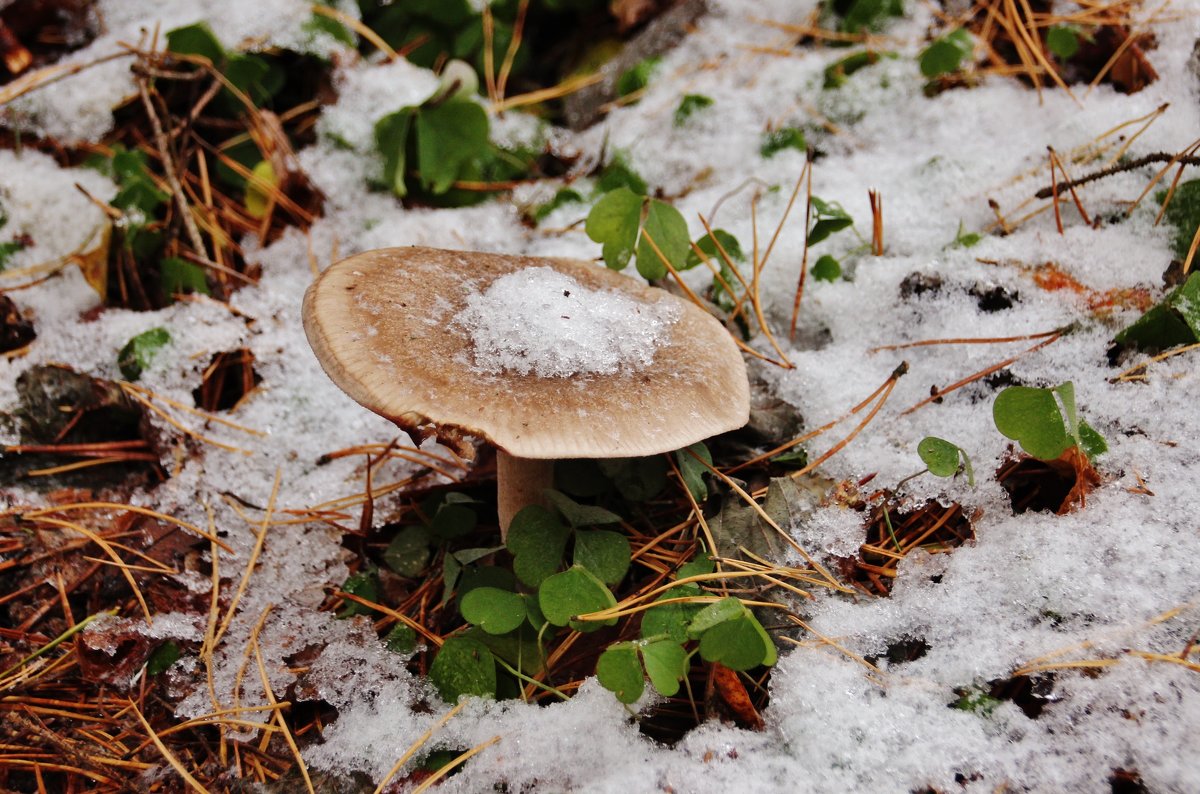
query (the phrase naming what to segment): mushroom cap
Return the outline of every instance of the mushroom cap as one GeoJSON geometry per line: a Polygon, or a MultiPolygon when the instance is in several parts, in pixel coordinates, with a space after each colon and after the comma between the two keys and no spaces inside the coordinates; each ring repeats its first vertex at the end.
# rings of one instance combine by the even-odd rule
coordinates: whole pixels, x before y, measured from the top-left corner
{"type": "Polygon", "coordinates": [[[390,420],[421,440],[430,436],[461,450],[469,448],[466,437],[481,437],[517,457],[541,459],[634,457],[666,452],[745,425],[749,415],[749,385],[742,355],[721,323],[694,304],[597,265],[581,261],[409,247],[366,251],[333,264],[307,290],[302,313],[308,340],[329,377],[357,402],[390,420]],[[674,302],[676,319],[665,328],[649,366],[614,373],[547,377],[510,371],[482,372],[472,364],[474,350],[469,329],[454,321],[470,297],[505,275],[533,267],[549,267],[591,290],[612,290],[644,304],[674,302]]]}

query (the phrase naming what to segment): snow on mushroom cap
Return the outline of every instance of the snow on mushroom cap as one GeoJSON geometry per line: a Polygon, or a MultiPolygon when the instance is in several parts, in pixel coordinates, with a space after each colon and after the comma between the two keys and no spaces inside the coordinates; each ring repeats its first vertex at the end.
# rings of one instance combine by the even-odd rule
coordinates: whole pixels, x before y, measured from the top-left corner
{"type": "Polygon", "coordinates": [[[646,304],[612,289],[592,290],[565,274],[543,266],[521,269],[498,278],[481,292],[474,291],[466,297],[466,306],[454,320],[468,331],[474,350],[473,367],[480,372],[494,374],[504,371],[560,378],[576,375],[610,375],[622,371],[638,371],[652,364],[656,349],[662,345],[664,330],[679,318],[679,305],[666,302],[646,304]]]}
{"type": "Polygon", "coordinates": [[[741,354],[723,326],[698,306],[589,262],[410,247],[367,251],[329,267],[307,291],[303,318],[310,343],[329,376],[356,401],[422,438],[432,435],[465,451],[463,435],[481,437],[519,457],[541,458],[645,456],[672,450],[744,425],[749,414],[749,384],[741,354]],[[568,334],[583,330],[573,349],[535,336],[564,330],[546,327],[521,329],[515,345],[500,338],[542,307],[529,299],[530,277],[565,301],[576,296],[594,312],[568,334]],[[486,372],[479,365],[489,346],[508,350],[486,372]],[[485,314],[516,312],[499,323],[485,314]]]}

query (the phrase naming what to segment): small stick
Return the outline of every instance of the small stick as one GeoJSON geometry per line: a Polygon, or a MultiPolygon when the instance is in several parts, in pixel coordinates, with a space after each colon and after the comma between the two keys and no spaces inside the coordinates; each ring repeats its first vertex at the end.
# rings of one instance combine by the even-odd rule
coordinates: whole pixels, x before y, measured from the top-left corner
{"type": "Polygon", "coordinates": [[[169,183],[191,243],[196,252],[207,258],[207,253],[178,178],[165,133],[146,86],[146,80],[144,76],[139,75],[137,82],[140,96],[152,126],[156,145],[160,155],[166,177],[169,183]]]}
{"type": "Polygon", "coordinates": [[[1056,341],[1063,335],[1061,331],[1020,353],[994,365],[984,369],[962,379],[942,390],[936,390],[928,397],[902,412],[901,416],[909,415],[925,405],[951,392],[1008,366],[1022,357],[1056,341]]]}
{"type": "MultiPolygon", "coordinates": [[[[1195,166],[1200,165],[1200,157],[1173,155],[1161,152],[1146,155],[1139,158],[1105,168],[1082,177],[1065,182],[1061,186],[1071,189],[1118,174],[1136,170],[1150,164],[1166,162],[1172,165],[1176,163],[1195,166]]],[[[1053,185],[1039,189],[1035,194],[1035,198],[1044,199],[1051,197],[1055,188],[1053,185]]]]}
{"type": "Polygon", "coordinates": [[[1056,177],[1056,170],[1055,166],[1056,162],[1052,147],[1047,147],[1052,191],[1052,203],[1057,231],[1060,236],[1065,234],[1059,203],[1058,190],[1058,185],[1056,177]]]}
{"type": "Polygon", "coordinates": [[[1089,215],[1084,208],[1080,199],[1075,189],[1070,183],[1070,178],[1064,163],[1057,153],[1052,147],[1048,147],[1050,157],[1053,164],[1057,166],[1058,170],[1067,182],[1066,186],[1079,213],[1085,224],[1092,225],[1092,221],[1089,215]]]}
{"type": "Polygon", "coordinates": [[[870,207],[872,214],[872,253],[877,257],[883,255],[884,244],[883,209],[883,202],[881,192],[871,188],[868,193],[870,207]]]}
{"type": "Polygon", "coordinates": [[[806,204],[804,226],[804,238],[802,259],[789,329],[789,340],[794,341],[799,312],[806,279],[809,248],[808,242],[809,230],[808,226],[811,219],[812,197],[812,149],[807,152],[808,161],[806,167],[807,171],[806,204]]]}

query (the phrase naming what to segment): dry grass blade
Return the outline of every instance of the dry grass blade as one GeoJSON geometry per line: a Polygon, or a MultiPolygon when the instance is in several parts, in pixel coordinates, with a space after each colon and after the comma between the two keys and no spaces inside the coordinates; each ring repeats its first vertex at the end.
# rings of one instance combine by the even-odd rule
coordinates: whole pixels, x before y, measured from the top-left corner
{"type": "Polygon", "coordinates": [[[380,781],[374,790],[373,794],[381,794],[389,782],[398,772],[408,760],[412,758],[418,751],[422,747],[427,743],[434,733],[443,727],[470,702],[466,699],[462,699],[459,703],[412,743],[384,777],[380,781]]]}
{"type": "Polygon", "coordinates": [[[227,451],[242,454],[249,456],[254,455],[253,451],[220,442],[204,435],[182,424],[168,413],[154,404],[149,398],[135,391],[127,389],[122,385],[127,394],[133,399],[157,415],[184,434],[199,441],[227,451]]]}
{"type": "Polygon", "coordinates": [[[1200,349],[1200,341],[1170,350],[1155,356],[1128,369],[1109,381],[1112,382],[1145,380],[1147,376],[1145,371],[1150,365],[1178,355],[1200,349]]]}
{"type": "Polygon", "coordinates": [[[795,479],[810,472],[846,446],[874,417],[886,401],[899,378],[907,372],[907,363],[902,363],[874,392],[843,415],[810,432],[789,441],[727,470],[731,474],[745,468],[768,460],[826,432],[838,424],[861,411],[879,395],[883,395],[873,408],[854,430],[819,458],[790,475],[795,479]]]}
{"type": "Polygon", "coordinates": [[[553,86],[518,95],[498,101],[491,105],[493,113],[500,113],[520,107],[525,107],[561,98],[602,81],[604,75],[593,73],[569,78],[553,86]]]}
{"type": "Polygon", "coordinates": [[[86,537],[98,546],[107,554],[116,565],[126,580],[141,608],[148,625],[152,623],[152,616],[148,605],[130,570],[125,566],[124,561],[109,542],[97,533],[77,523],[43,516],[39,518],[39,522],[76,532],[86,537]]]}
{"type": "Polygon", "coordinates": [[[496,735],[490,739],[461,754],[439,769],[412,792],[412,794],[418,794],[425,791],[446,775],[478,753],[500,741],[501,735],[496,735]]]}
{"type": "Polygon", "coordinates": [[[128,703],[128,708],[136,717],[150,738],[164,758],[192,789],[203,794],[208,794],[208,790],[197,780],[170,750],[155,731],[134,702],[131,699],[128,703]]]}
{"type": "Polygon", "coordinates": [[[334,592],[335,596],[352,602],[389,616],[412,629],[437,647],[441,647],[444,642],[443,638],[411,618],[397,611],[379,603],[371,601],[355,594],[339,590],[334,592]]]}
{"type": "Polygon", "coordinates": [[[953,338],[922,340],[913,342],[879,346],[868,349],[867,353],[874,353],[884,351],[892,351],[927,346],[965,344],[997,344],[1036,340],[1063,333],[1066,329],[1058,328],[1050,331],[1033,334],[1009,337],[967,338],[953,338]]]}
{"type": "Polygon", "coordinates": [[[853,591],[837,581],[827,569],[818,562],[786,531],[766,512],[758,502],[730,477],[707,463],[693,452],[687,450],[690,455],[703,466],[720,479],[744,501],[769,526],[779,534],[781,538],[800,554],[808,564],[814,568],[822,577],[824,585],[839,592],[849,593],[853,591]]]}
{"type": "Polygon", "coordinates": [[[12,666],[0,673],[0,691],[12,687],[15,682],[4,679],[9,675],[26,667],[29,663],[38,659],[75,635],[93,621],[101,617],[116,615],[116,610],[115,609],[91,615],[80,621],[52,640],[34,652],[28,655],[12,666]]]}
{"type": "Polygon", "coordinates": [[[190,523],[157,511],[134,505],[110,502],[78,502],[57,505],[25,511],[15,508],[4,511],[0,515],[16,515],[26,519],[35,519],[61,512],[72,512],[78,510],[112,510],[136,513],[175,525],[215,544],[225,551],[232,553],[232,548],[216,537],[214,533],[207,532],[190,523]]]}
{"type": "Polygon", "coordinates": [[[133,54],[124,50],[105,55],[84,63],[53,64],[23,76],[0,88],[0,107],[32,91],[49,85],[87,70],[95,66],[124,57],[129,57],[133,54]]]}
{"type": "MultiPolygon", "coordinates": [[[[743,301],[749,300],[755,316],[755,322],[779,357],[780,361],[775,361],[751,349],[734,336],[734,340],[744,349],[761,359],[785,369],[791,369],[795,366],[789,361],[776,340],[765,318],[758,286],[759,265],[755,264],[751,284],[747,282],[724,245],[714,233],[708,220],[700,215],[700,220],[709,238],[714,244],[725,265],[742,287],[744,293],[737,298],[731,317],[735,318],[741,312],[743,301]]],[[[720,271],[714,267],[706,254],[693,244],[693,249],[708,265],[711,270],[719,276],[720,271]]],[[[721,281],[729,296],[734,295],[727,282],[721,281]]]]}
{"type": "Polygon", "coordinates": [[[314,3],[310,8],[313,14],[323,16],[333,20],[351,29],[377,49],[385,54],[385,62],[392,62],[401,56],[381,37],[361,21],[334,8],[320,3],[314,3]]]}
{"type": "Polygon", "coordinates": [[[273,716],[289,747],[302,776],[309,794],[314,794],[314,788],[306,765],[294,738],[283,716],[283,708],[289,704],[279,702],[275,696],[271,686],[259,644],[256,637],[252,646],[264,691],[269,704],[273,710],[273,716]]]}
{"type": "Polygon", "coordinates": [[[248,586],[254,568],[262,551],[270,524],[270,519],[273,513],[281,482],[282,470],[277,470],[275,476],[269,501],[255,539],[255,544],[248,559],[245,570],[224,617],[213,638],[212,647],[216,647],[227,630],[237,611],[238,604],[248,586]]]}
{"type": "Polygon", "coordinates": [[[926,398],[904,410],[900,415],[905,416],[910,414],[922,407],[960,388],[987,376],[1008,366],[1021,358],[1045,347],[1061,338],[1064,332],[1059,331],[1046,339],[1020,353],[959,380],[944,389],[936,389],[926,398]]]}
{"type": "Polygon", "coordinates": [[[796,291],[794,297],[789,329],[789,339],[794,340],[808,269],[809,246],[808,242],[809,232],[808,225],[811,219],[812,209],[812,163],[811,156],[806,165],[807,176],[806,191],[806,203],[804,216],[805,232],[801,262],[796,291]]]}

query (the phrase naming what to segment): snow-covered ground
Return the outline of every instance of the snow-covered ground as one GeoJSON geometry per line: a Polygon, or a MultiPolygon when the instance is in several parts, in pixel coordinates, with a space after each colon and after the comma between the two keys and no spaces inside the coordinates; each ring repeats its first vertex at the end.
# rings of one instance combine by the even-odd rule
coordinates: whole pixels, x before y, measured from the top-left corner
{"type": "MultiPolygon", "coordinates": [[[[1064,201],[1062,235],[1048,210],[999,237],[989,199],[1009,214],[1049,180],[1047,146],[1069,159],[1121,124],[1170,106],[1129,149],[1130,156],[1183,150],[1200,132],[1200,82],[1191,53],[1200,33],[1200,5],[1175,0],[1149,57],[1161,78],[1132,96],[1108,88],[1034,91],[1012,79],[985,76],[979,86],[926,97],[916,59],[934,16],[919,2],[887,29],[886,47],[900,54],[854,73],[838,90],[822,90],[825,68],[847,51],[807,46],[782,56],[755,49],[788,46],[787,35],[763,20],[801,23],[814,11],[813,0],[720,0],[681,46],[668,54],[640,104],[616,109],[585,133],[554,132],[556,145],[591,158],[616,150],[687,217],[693,239],[704,234],[698,212],[750,245],[752,194],[758,189],[759,239],[767,241],[805,161],[790,149],[765,160],[758,151],[766,128],[829,125],[813,175],[813,194],[841,204],[869,236],[868,188],[884,197],[884,255],[847,255],[853,278],[832,283],[808,279],[791,370],[751,361],[749,366],[816,428],[872,393],[904,359],[911,367],[874,423],[821,468],[825,476],[891,486],[921,469],[916,443],[932,434],[959,444],[974,462],[977,484],[919,476],[903,486],[908,495],[956,500],[975,518],[976,541],[945,555],[914,554],[903,561],[890,599],[818,594],[804,616],[815,631],[858,655],[881,655],[893,641],[921,638],[930,648],[919,660],[883,666],[882,678],[820,641],[780,653],[762,733],[706,723],[672,749],[652,744],[610,693],[591,681],[570,701],[541,708],[516,702],[473,702],[433,737],[430,747],[467,747],[500,737],[440,787],[447,791],[612,791],[1108,791],[1114,770],[1135,770],[1149,792],[1200,791],[1200,657],[1178,658],[1200,626],[1195,480],[1200,462],[1197,372],[1187,354],[1152,365],[1146,382],[1117,382],[1105,354],[1114,333],[1138,315],[1129,308],[1098,318],[1075,290],[1047,291],[1033,282],[1033,269],[1049,262],[1094,292],[1143,287],[1160,297],[1171,239],[1150,199],[1122,218],[1154,173],[1149,167],[1080,188],[1086,209],[1105,221],[1093,229],[1064,201]],[[1033,344],[948,345],[871,353],[872,348],[924,339],[1033,335],[1075,323],[1073,332],[1011,365],[1012,375],[1031,386],[1073,382],[1082,414],[1109,442],[1097,465],[1104,482],[1076,513],[1014,515],[993,473],[1011,443],[994,429],[991,391],[975,386],[905,414],[930,393],[1033,344]],[[1037,662],[1058,663],[1052,701],[1036,719],[1008,701],[986,711],[950,708],[958,694],[1037,662]],[[968,290],[980,284],[1020,295],[1008,310],[984,313],[968,290]],[[709,95],[715,102],[678,127],[671,117],[683,94],[709,95]],[[914,272],[942,278],[940,290],[902,298],[900,283],[914,272]],[[974,248],[953,245],[960,226],[985,235],[974,248]]],[[[222,571],[240,571],[255,544],[262,512],[240,516],[221,495],[266,506],[278,473],[277,510],[302,509],[361,490],[360,460],[315,464],[326,451],[393,438],[395,427],[354,404],[325,377],[304,339],[299,308],[315,262],[384,246],[414,245],[595,259],[601,250],[582,230],[583,204],[560,207],[536,230],[520,224],[517,206],[545,193],[544,185],[468,209],[406,210],[391,195],[367,190],[381,168],[371,132],[380,115],[427,98],[438,82],[426,69],[345,57],[335,73],[339,100],[322,114],[317,144],[298,152],[300,165],[328,199],[309,236],[292,230],[267,247],[246,239],[247,258],[262,265],[262,281],[233,295],[229,307],[200,300],[149,313],[108,310],[84,322],[99,299],[75,268],[13,296],[33,317],[40,337],[24,357],[0,360],[0,410],[12,409],[17,375],[38,363],[61,362],[98,377],[119,378],[115,354],[134,333],[165,325],[173,342],[141,379],[150,390],[188,403],[212,353],[243,346],[253,351],[264,386],[230,417],[264,437],[214,425],[204,433],[254,454],[208,447],[142,500],[160,510],[204,526],[209,508],[237,553],[221,560],[222,571]]],[[[227,696],[240,672],[246,643],[266,605],[274,605],[258,637],[276,693],[295,681],[282,659],[313,643],[329,644],[307,676],[341,715],[305,757],[311,768],[384,775],[412,741],[445,714],[412,710],[430,691],[362,625],[314,611],[325,590],[348,576],[337,535],[323,524],[273,523],[263,553],[217,657],[215,691],[227,696]]],[[[4,234],[28,232],[37,245],[15,255],[13,269],[63,256],[85,244],[102,215],[73,185],[107,200],[115,188],[92,171],[60,169],[40,153],[0,151],[0,204],[10,219],[4,234]]],[[[87,61],[146,30],[208,20],[222,40],[326,50],[333,44],[300,32],[310,6],[298,0],[137,2],[104,2],[106,34],[70,59],[87,61]]],[[[9,119],[65,140],[98,139],[109,128],[111,106],[133,90],[125,61],[115,61],[33,92],[11,106],[9,119]]],[[[769,318],[785,339],[802,253],[803,225],[792,221],[783,230],[762,277],[769,318]]],[[[861,515],[829,505],[793,533],[813,554],[852,550],[862,541],[861,515]]],[[[537,131],[537,122],[512,112],[493,121],[493,135],[519,139],[537,131]]],[[[181,719],[212,710],[209,690],[202,686],[179,706],[181,719]]],[[[859,241],[844,232],[816,252],[846,255],[859,241]]],[[[39,499],[13,486],[0,494],[4,506],[39,499]]],[[[1103,164],[1068,160],[1073,176],[1103,164]]],[[[247,684],[242,705],[266,702],[247,684]]]]}

